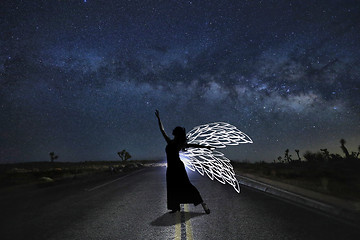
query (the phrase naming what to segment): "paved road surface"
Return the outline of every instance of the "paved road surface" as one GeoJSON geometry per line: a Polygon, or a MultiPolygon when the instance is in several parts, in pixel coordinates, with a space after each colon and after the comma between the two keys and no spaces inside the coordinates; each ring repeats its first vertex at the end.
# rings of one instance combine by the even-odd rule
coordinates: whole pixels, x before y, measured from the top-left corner
{"type": "Polygon", "coordinates": [[[10,196],[3,194],[0,198],[0,239],[50,239],[54,240],[73,239],[198,239],[306,239],[360,239],[360,226],[351,225],[311,210],[284,201],[255,190],[243,187],[241,194],[237,194],[230,186],[224,185],[192,172],[188,173],[191,180],[201,193],[211,210],[211,215],[204,214],[201,207],[185,204],[181,213],[171,214],[167,213],[166,204],[166,198],[165,167],[143,169],[120,178],[105,179],[89,182],[78,183],[45,188],[35,188],[31,191],[19,192],[10,196]]]}

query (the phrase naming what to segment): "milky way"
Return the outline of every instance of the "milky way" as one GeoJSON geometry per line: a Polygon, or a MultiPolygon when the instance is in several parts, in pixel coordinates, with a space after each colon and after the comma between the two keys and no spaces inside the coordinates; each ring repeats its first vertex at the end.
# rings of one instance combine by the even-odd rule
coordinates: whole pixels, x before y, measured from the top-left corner
{"type": "Polygon", "coordinates": [[[345,137],[349,151],[356,151],[360,141],[360,1],[242,1],[97,1],[93,0],[81,1],[15,1],[2,1],[0,13],[0,84],[1,88],[0,145],[0,162],[49,161],[49,152],[54,151],[59,157],[58,161],[118,160],[117,152],[125,149],[136,159],[163,159],[165,143],[158,128],[154,112],[158,108],[168,135],[178,125],[188,129],[204,123],[223,121],[236,126],[251,137],[254,143],[230,148],[224,151],[230,160],[271,161],[288,149],[295,155],[294,149],[317,151],[321,148],[328,148],[330,152],[340,153],[339,140],[345,137]]]}

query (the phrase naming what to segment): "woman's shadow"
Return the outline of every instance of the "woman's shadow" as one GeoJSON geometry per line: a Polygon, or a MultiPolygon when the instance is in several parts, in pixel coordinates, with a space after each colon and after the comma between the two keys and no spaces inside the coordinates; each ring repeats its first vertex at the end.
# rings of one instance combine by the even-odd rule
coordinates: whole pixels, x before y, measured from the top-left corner
{"type": "Polygon", "coordinates": [[[206,215],[205,213],[195,212],[176,212],[176,213],[169,214],[171,213],[166,213],[154,220],[150,223],[150,225],[155,226],[170,226],[174,225],[178,223],[181,223],[181,219],[184,219],[185,221],[190,220],[192,218],[204,215],[206,215]]]}

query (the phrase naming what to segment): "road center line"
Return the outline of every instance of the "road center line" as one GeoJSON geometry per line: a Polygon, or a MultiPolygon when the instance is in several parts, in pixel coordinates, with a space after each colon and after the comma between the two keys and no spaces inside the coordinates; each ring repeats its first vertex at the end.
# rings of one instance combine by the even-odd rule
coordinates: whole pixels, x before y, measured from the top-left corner
{"type": "Polygon", "coordinates": [[[181,213],[179,212],[174,213],[176,214],[176,218],[175,231],[175,240],[181,240],[181,213]]]}
{"type": "Polygon", "coordinates": [[[185,204],[183,205],[181,205],[181,240],[186,240],[187,236],[186,233],[186,229],[185,214],[185,209],[184,211],[185,204]]]}
{"type": "Polygon", "coordinates": [[[181,211],[176,213],[175,235],[175,240],[193,240],[193,237],[191,225],[189,209],[189,205],[187,204],[183,204],[185,205],[181,205],[181,211]]]}
{"type": "Polygon", "coordinates": [[[185,212],[185,216],[186,230],[186,239],[189,240],[193,240],[192,228],[191,225],[189,209],[189,205],[187,204],[184,205],[185,212]]]}
{"type": "Polygon", "coordinates": [[[146,168],[142,168],[144,169],[141,169],[126,175],[111,181],[105,183],[94,187],[90,189],[86,189],[86,191],[92,191],[105,186],[117,181],[125,178],[135,174],[139,172],[144,170],[146,168]]]}

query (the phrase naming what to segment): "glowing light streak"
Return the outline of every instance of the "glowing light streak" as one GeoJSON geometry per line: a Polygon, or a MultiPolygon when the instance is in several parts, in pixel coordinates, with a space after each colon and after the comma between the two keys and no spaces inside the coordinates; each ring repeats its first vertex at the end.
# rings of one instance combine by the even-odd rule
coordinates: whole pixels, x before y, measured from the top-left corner
{"type": "MultiPolygon", "coordinates": [[[[240,186],[235,176],[235,173],[229,159],[225,157],[223,153],[203,148],[189,148],[184,151],[180,152],[180,157],[186,167],[193,171],[196,171],[204,176],[204,172],[211,180],[217,179],[216,180],[223,184],[229,183],[239,194],[240,190],[240,186]]],[[[222,122],[220,122],[201,125],[194,128],[189,132],[187,134],[188,144],[197,144],[205,146],[210,146],[216,148],[224,148],[229,145],[238,145],[244,143],[253,143],[252,139],[249,136],[242,132],[234,126],[230,124],[222,122]]]]}

